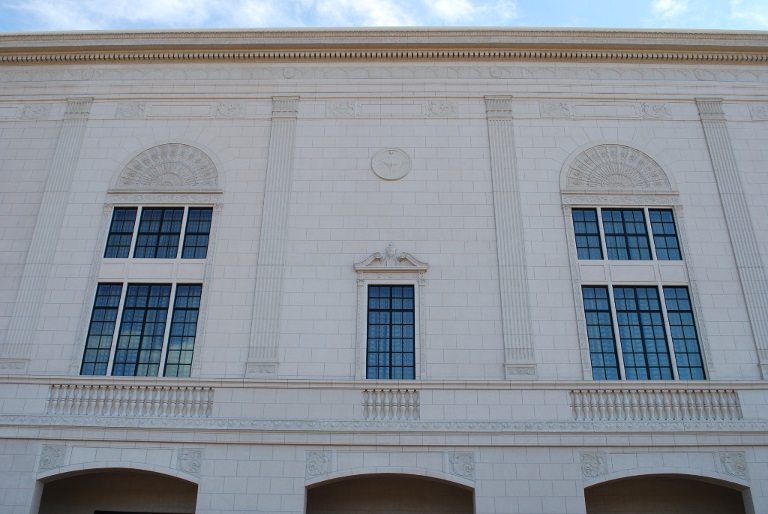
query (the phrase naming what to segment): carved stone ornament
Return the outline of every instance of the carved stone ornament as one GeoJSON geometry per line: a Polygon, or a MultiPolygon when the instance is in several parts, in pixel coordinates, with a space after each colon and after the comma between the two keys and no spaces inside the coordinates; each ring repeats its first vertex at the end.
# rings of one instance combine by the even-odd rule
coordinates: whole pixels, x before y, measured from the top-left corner
{"type": "Polygon", "coordinates": [[[599,189],[617,191],[628,190],[632,191],[641,190],[667,191],[671,190],[671,184],[665,172],[652,158],[638,150],[627,146],[614,144],[604,144],[589,148],[577,156],[570,165],[567,176],[566,187],[580,189],[599,189]]]}
{"type": "Polygon", "coordinates": [[[218,185],[218,172],[211,158],[200,150],[192,146],[176,143],[171,143],[153,147],[143,152],[129,162],[118,178],[117,189],[122,190],[141,190],[145,191],[160,190],[168,190],[179,191],[216,189],[218,185]]]}
{"type": "Polygon", "coordinates": [[[49,116],[51,108],[51,104],[24,104],[21,112],[18,116],[19,119],[26,120],[38,120],[46,118],[49,116]]]}
{"type": "Polygon", "coordinates": [[[385,180],[397,180],[406,176],[411,171],[411,162],[410,158],[403,150],[391,148],[387,148],[376,153],[372,159],[372,169],[376,175],[385,180]]]}
{"type": "Polygon", "coordinates": [[[178,452],[177,469],[180,471],[194,475],[199,475],[201,471],[203,454],[203,449],[183,449],[178,452]]]}
{"type": "Polygon", "coordinates": [[[474,480],[475,468],[475,462],[474,453],[468,452],[458,452],[449,454],[448,460],[450,473],[456,476],[469,480],[474,480]]]}
{"type": "Polygon", "coordinates": [[[126,119],[137,118],[141,118],[145,117],[147,110],[147,104],[143,102],[123,102],[117,105],[116,118],[122,118],[126,119]]]}
{"type": "Polygon", "coordinates": [[[18,371],[25,370],[27,366],[28,362],[27,360],[0,360],[0,370],[11,371],[18,371]]]}
{"type": "Polygon", "coordinates": [[[432,117],[448,117],[456,114],[457,110],[455,102],[447,101],[429,101],[425,106],[426,115],[432,117]]]}
{"type": "Polygon", "coordinates": [[[39,470],[49,470],[59,468],[63,466],[66,453],[66,446],[44,446],[41,455],[39,465],[39,470]]]}
{"type": "Polygon", "coordinates": [[[390,272],[394,271],[417,272],[424,272],[428,269],[428,264],[417,259],[411,255],[405,252],[399,252],[392,241],[390,242],[385,249],[383,254],[379,252],[374,253],[364,260],[354,265],[354,269],[358,272],[390,272]]]}
{"type": "Polygon", "coordinates": [[[332,457],[331,452],[308,451],[306,454],[306,459],[305,478],[313,478],[321,475],[325,475],[331,472],[332,457]]]}
{"type": "Polygon", "coordinates": [[[641,103],[639,107],[639,113],[642,117],[647,118],[671,118],[671,113],[668,104],[658,103],[641,103]]]}
{"type": "Polygon", "coordinates": [[[745,479],[749,477],[745,454],[744,452],[720,452],[719,456],[723,472],[729,475],[745,479]]]}
{"type": "Polygon", "coordinates": [[[326,114],[328,117],[347,118],[351,118],[356,116],[357,108],[357,104],[354,102],[342,101],[340,102],[330,102],[326,103],[326,114]]]}
{"type": "Polygon", "coordinates": [[[273,377],[276,375],[277,369],[277,364],[273,363],[259,363],[249,362],[246,366],[246,375],[254,377],[262,376],[273,377]]]}
{"type": "Polygon", "coordinates": [[[217,104],[217,109],[216,116],[222,118],[231,118],[238,117],[242,116],[245,112],[245,104],[240,102],[221,102],[217,104]]]}
{"type": "Polygon", "coordinates": [[[750,104],[750,110],[751,118],[754,120],[768,120],[768,104],[750,104]]]}
{"type": "Polygon", "coordinates": [[[505,375],[508,380],[514,377],[524,376],[528,376],[533,377],[536,375],[536,370],[534,366],[526,365],[507,364],[505,367],[505,375]]]}
{"type": "Polygon", "coordinates": [[[581,453],[581,468],[583,477],[586,479],[599,477],[607,474],[606,457],[600,453],[581,453]]]}
{"type": "Polygon", "coordinates": [[[562,101],[558,102],[540,102],[539,106],[540,112],[540,116],[543,118],[567,118],[571,117],[571,107],[569,102],[562,101]]]}

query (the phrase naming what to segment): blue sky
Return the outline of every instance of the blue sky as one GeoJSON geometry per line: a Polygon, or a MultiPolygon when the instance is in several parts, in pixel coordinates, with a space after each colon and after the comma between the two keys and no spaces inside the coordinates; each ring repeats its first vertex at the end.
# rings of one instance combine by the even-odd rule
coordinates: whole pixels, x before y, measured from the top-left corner
{"type": "Polygon", "coordinates": [[[67,30],[227,28],[336,27],[409,26],[599,27],[626,28],[671,28],[749,30],[768,30],[768,0],[602,0],[588,1],[566,0],[0,0],[0,32],[67,30]]]}

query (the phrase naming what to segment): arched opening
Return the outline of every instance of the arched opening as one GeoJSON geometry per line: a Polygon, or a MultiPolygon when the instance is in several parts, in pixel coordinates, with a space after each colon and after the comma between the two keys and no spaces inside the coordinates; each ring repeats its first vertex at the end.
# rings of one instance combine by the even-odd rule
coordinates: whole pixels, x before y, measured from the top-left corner
{"type": "Polygon", "coordinates": [[[121,469],[117,470],[105,469],[58,478],[44,484],[38,514],[51,514],[114,513],[194,514],[197,500],[197,485],[181,479],[156,473],[121,469]]]}
{"type": "Polygon", "coordinates": [[[450,483],[417,476],[389,475],[367,475],[321,484],[307,490],[307,514],[394,514],[400,513],[415,514],[425,514],[439,512],[443,514],[474,514],[474,496],[472,490],[450,483]]]}
{"type": "Polygon", "coordinates": [[[751,511],[745,509],[745,499],[742,491],[716,483],[675,476],[649,476],[616,480],[585,488],[585,495],[587,514],[606,514],[619,512],[624,514],[745,514],[751,511]]]}

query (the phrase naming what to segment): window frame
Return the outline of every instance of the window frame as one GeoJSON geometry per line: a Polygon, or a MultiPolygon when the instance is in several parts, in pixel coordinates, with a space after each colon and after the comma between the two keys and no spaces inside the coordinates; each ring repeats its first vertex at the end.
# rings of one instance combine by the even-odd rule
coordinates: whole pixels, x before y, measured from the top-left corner
{"type": "MultiPolygon", "coordinates": [[[[683,211],[676,193],[630,194],[592,194],[584,192],[562,192],[564,218],[571,270],[572,285],[576,310],[583,379],[594,381],[590,352],[582,287],[608,287],[614,335],[614,342],[620,363],[620,381],[630,381],[625,378],[623,357],[615,312],[613,287],[656,287],[660,297],[668,346],[672,363],[674,380],[678,380],[678,371],[663,289],[667,287],[686,287],[691,305],[705,380],[711,380],[713,376],[709,363],[711,359],[707,335],[699,302],[693,265],[687,257],[690,253],[685,235],[683,211]],[[652,260],[609,260],[606,254],[601,208],[614,209],[643,209],[651,251],[652,260]],[[595,209],[600,227],[600,237],[603,259],[579,259],[572,214],[573,209],[595,209]],[[672,210],[681,260],[658,259],[649,214],[653,210],[672,210]],[[614,278],[612,272],[639,266],[653,271],[653,277],[649,272],[643,277],[634,279],[614,278]]],[[[659,380],[647,380],[654,383],[659,380]]]]}
{"type": "MultiPolygon", "coordinates": [[[[108,192],[99,227],[97,243],[102,250],[94,253],[86,296],[89,301],[83,302],[77,333],[77,343],[71,354],[70,373],[77,376],[99,378],[105,375],[80,375],[96,292],[101,283],[121,283],[124,289],[130,283],[170,283],[174,285],[172,303],[175,299],[175,284],[201,284],[202,288],[197,324],[197,332],[190,378],[200,373],[201,359],[205,346],[205,338],[211,290],[210,284],[216,252],[222,208],[222,191],[210,192],[178,193],[108,192]],[[185,207],[185,215],[176,259],[132,258],[140,216],[140,207],[185,207]],[[212,215],[206,259],[181,259],[186,231],[186,217],[190,208],[212,208],[212,215]],[[114,208],[137,207],[137,213],[129,256],[124,258],[107,258],[105,254],[114,208]]],[[[115,328],[115,334],[119,329],[119,324],[122,314],[121,304],[115,328]]],[[[175,378],[163,376],[165,369],[161,368],[157,378],[175,378]]],[[[169,321],[172,316],[173,304],[169,310],[169,321]]],[[[164,348],[168,343],[168,339],[164,338],[164,348]]],[[[110,355],[110,364],[114,358],[110,355]]]]}

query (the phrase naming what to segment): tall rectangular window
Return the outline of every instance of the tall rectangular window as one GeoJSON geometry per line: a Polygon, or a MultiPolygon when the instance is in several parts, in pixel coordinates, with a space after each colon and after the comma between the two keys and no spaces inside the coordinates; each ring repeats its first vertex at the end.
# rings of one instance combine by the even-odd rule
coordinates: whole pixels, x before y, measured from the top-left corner
{"type": "Polygon", "coordinates": [[[370,379],[415,379],[415,316],[414,287],[410,285],[370,285],[368,289],[368,321],[366,377],[370,379]]]}
{"type": "Polygon", "coordinates": [[[207,255],[212,218],[212,208],[190,208],[188,214],[182,254],[182,259],[205,259],[207,255]]]}
{"type": "Polygon", "coordinates": [[[620,378],[619,365],[615,342],[609,296],[607,287],[583,287],[583,296],[586,319],[586,325],[590,351],[593,379],[598,380],[616,380],[620,378]]]}
{"type": "Polygon", "coordinates": [[[171,285],[167,284],[152,285],[148,284],[130,284],[127,289],[119,332],[112,374],[116,376],[157,376],[160,364],[171,291],[171,285]]]}
{"type": "Polygon", "coordinates": [[[104,255],[105,258],[127,258],[129,255],[136,217],[137,211],[137,207],[115,207],[113,214],[104,255]]]}
{"type": "Polygon", "coordinates": [[[143,208],[138,230],[136,245],[134,252],[134,258],[156,258],[175,259],[177,254],[184,212],[184,208],[143,208]]]}
{"type": "Polygon", "coordinates": [[[671,336],[677,364],[678,374],[680,379],[698,380],[705,379],[704,367],[699,346],[698,337],[695,325],[692,307],[687,287],[663,287],[671,336]]]}
{"type": "Polygon", "coordinates": [[[649,215],[651,224],[657,260],[681,260],[682,256],[680,251],[674,219],[671,210],[649,210],[649,215]]]}
{"type": "Polygon", "coordinates": [[[603,257],[596,209],[573,209],[572,214],[578,257],[581,260],[601,260],[603,257]]]}
{"type": "Polygon", "coordinates": [[[642,209],[602,209],[602,218],[608,259],[615,260],[651,260],[650,248],[645,221],[642,209]]]}
{"type": "Polygon", "coordinates": [[[164,376],[173,377],[190,377],[193,355],[196,336],[202,286],[198,285],[177,285],[169,337],[164,376]]]}
{"type": "Polygon", "coordinates": [[[105,375],[107,371],[122,290],[122,284],[99,284],[97,290],[91,317],[81,369],[81,375],[105,375]]]}

